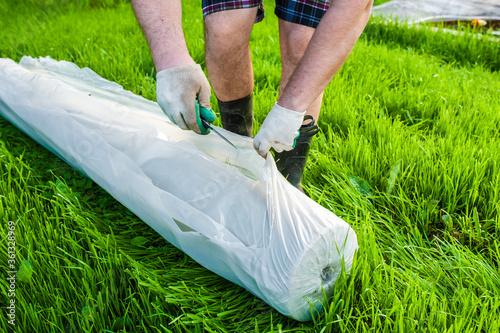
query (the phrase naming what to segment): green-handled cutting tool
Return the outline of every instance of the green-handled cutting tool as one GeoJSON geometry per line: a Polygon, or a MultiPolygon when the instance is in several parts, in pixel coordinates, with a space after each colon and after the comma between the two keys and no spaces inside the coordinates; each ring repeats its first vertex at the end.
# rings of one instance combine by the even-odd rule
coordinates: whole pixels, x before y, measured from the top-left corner
{"type": "Polygon", "coordinates": [[[208,128],[215,132],[215,133],[225,141],[230,144],[230,145],[236,149],[238,149],[237,147],[226,138],[220,133],[212,126],[211,126],[209,122],[202,118],[201,120],[203,125],[207,130],[208,128]]]}
{"type": "Polygon", "coordinates": [[[212,130],[220,137],[229,144],[236,149],[239,149],[215,129],[210,123],[214,121],[216,117],[215,113],[211,110],[201,106],[199,103],[198,95],[195,101],[195,109],[197,120],[198,125],[201,131],[201,134],[208,134],[208,129],[212,130]],[[201,120],[201,125],[200,123],[201,120]]]}

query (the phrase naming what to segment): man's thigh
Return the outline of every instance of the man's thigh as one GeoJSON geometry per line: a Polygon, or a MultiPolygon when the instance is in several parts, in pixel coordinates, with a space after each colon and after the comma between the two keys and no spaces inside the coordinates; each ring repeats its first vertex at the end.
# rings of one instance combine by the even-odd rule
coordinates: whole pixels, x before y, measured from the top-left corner
{"type": "Polygon", "coordinates": [[[219,12],[237,9],[251,8],[256,7],[258,8],[257,13],[255,17],[255,23],[262,21],[264,17],[264,9],[262,0],[233,1],[223,0],[202,0],[203,15],[206,19],[207,15],[219,12]]]}
{"type": "MultiPolygon", "coordinates": [[[[319,22],[329,7],[329,0],[276,0],[275,14],[281,19],[288,22],[295,23],[311,27],[316,28],[319,22]]],[[[226,0],[202,0],[203,14],[204,17],[212,13],[228,10],[246,8],[259,7],[255,19],[255,23],[262,21],[264,17],[264,9],[263,0],[232,1],[226,0]]]]}
{"type": "Polygon", "coordinates": [[[323,16],[329,8],[329,0],[276,0],[276,6],[275,13],[278,18],[285,21],[309,27],[316,28],[323,16]]]}

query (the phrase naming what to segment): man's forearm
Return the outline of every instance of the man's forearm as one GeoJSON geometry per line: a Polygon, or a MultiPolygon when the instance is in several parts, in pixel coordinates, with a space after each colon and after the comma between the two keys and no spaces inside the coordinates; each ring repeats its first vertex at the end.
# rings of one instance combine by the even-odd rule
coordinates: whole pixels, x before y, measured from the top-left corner
{"type": "Polygon", "coordinates": [[[278,104],[283,107],[301,112],[307,109],[333,78],[349,55],[367,23],[370,16],[373,0],[336,0],[331,2],[331,6],[324,16],[314,34],[298,67],[294,72],[280,97],[278,104]]]}
{"type": "Polygon", "coordinates": [[[188,65],[195,64],[188,51],[185,40],[182,28],[182,9],[180,0],[163,1],[159,0],[132,0],[133,9],[149,45],[157,72],[169,68],[188,65]]]}

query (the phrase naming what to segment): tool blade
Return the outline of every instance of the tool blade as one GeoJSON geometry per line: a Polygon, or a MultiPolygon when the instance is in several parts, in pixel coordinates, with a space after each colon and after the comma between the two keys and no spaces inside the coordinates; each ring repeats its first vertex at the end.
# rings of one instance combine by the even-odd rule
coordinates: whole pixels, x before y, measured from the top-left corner
{"type": "Polygon", "coordinates": [[[213,131],[220,137],[229,144],[236,149],[239,149],[225,137],[220,133],[212,126],[211,126],[209,122],[204,119],[202,119],[202,122],[205,127],[209,128],[213,131]]]}

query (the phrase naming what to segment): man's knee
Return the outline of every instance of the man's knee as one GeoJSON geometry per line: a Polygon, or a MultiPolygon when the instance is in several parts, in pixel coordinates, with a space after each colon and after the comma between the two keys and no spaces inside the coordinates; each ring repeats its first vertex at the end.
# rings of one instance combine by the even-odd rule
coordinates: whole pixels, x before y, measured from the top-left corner
{"type": "Polygon", "coordinates": [[[218,52],[237,50],[247,46],[249,41],[250,36],[257,11],[257,7],[252,8],[229,10],[217,12],[210,14],[205,17],[205,39],[208,52],[213,49],[218,52]]]}
{"type": "Polygon", "coordinates": [[[298,65],[303,55],[315,30],[314,28],[280,20],[280,41],[283,61],[288,63],[293,66],[298,65]]]}

